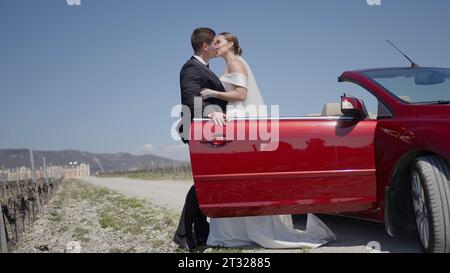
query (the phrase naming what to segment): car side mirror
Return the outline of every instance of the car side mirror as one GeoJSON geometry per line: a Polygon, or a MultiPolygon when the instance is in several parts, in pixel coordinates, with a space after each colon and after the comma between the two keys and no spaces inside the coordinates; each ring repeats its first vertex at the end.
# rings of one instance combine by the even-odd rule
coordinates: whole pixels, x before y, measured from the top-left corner
{"type": "Polygon", "coordinates": [[[368,116],[367,110],[365,106],[363,101],[357,98],[353,97],[349,97],[344,94],[341,98],[341,111],[345,116],[349,116],[361,118],[364,118],[368,116]]]}

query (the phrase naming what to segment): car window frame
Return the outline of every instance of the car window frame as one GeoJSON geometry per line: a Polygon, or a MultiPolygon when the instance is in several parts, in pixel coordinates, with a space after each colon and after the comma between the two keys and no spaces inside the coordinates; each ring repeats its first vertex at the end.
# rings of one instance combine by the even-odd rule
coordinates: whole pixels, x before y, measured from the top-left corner
{"type": "MultiPolygon", "coordinates": [[[[383,99],[378,96],[376,92],[374,92],[369,88],[360,82],[351,78],[345,77],[339,77],[338,81],[341,83],[347,82],[348,83],[352,83],[357,85],[364,89],[375,97],[378,101],[378,103],[381,103],[390,114],[390,116],[379,117],[378,114],[376,119],[372,119],[374,120],[378,120],[391,119],[396,117],[395,112],[383,99]]],[[[387,90],[377,82],[362,74],[362,76],[363,76],[369,80],[385,90],[390,94],[397,98],[396,96],[387,90]]]]}

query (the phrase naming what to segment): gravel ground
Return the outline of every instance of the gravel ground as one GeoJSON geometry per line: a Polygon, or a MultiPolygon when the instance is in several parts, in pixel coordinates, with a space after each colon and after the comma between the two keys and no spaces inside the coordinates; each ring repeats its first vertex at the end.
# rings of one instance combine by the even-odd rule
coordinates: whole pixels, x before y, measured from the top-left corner
{"type": "Polygon", "coordinates": [[[138,252],[178,252],[176,245],[170,241],[176,226],[177,215],[173,211],[153,205],[147,201],[134,198],[129,198],[112,191],[75,180],[70,180],[65,182],[31,228],[23,236],[13,252],[27,253],[44,252],[70,252],[70,246],[79,244],[83,253],[138,252]]]}

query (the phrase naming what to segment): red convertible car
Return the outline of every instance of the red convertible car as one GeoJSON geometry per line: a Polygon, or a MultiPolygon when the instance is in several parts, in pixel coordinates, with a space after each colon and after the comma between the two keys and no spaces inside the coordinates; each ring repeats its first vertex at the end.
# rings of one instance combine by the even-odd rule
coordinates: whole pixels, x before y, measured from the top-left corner
{"type": "MultiPolygon", "coordinates": [[[[345,72],[339,77],[339,81],[358,86],[376,99],[375,113],[367,110],[365,102],[361,98],[344,94],[339,103],[325,105],[321,115],[299,117],[259,118],[242,118],[228,121],[225,127],[232,126],[250,130],[259,126],[262,118],[271,126],[276,125],[279,141],[276,149],[264,149],[263,139],[236,140],[236,135],[216,134],[213,139],[203,137],[195,139],[191,128],[190,154],[195,185],[201,210],[209,217],[229,217],[261,215],[320,213],[334,213],[384,222],[389,235],[396,236],[417,233],[425,250],[429,252],[450,252],[450,69],[413,67],[373,69],[345,72]]],[[[205,126],[212,120],[195,118],[190,127],[205,126]]]]}

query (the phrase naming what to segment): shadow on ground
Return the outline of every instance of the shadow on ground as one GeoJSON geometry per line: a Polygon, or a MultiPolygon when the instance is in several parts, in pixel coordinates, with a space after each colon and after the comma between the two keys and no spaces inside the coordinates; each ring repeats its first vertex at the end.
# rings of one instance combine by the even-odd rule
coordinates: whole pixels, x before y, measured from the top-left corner
{"type": "MultiPolygon", "coordinates": [[[[393,238],[386,233],[384,224],[339,216],[319,214],[317,216],[335,233],[338,240],[327,245],[311,251],[309,252],[370,252],[370,249],[365,247],[371,242],[374,241],[379,243],[380,248],[379,250],[383,252],[402,253],[418,253],[422,252],[420,241],[416,236],[400,237],[393,238]]],[[[306,215],[294,215],[293,218],[295,228],[304,230],[306,226],[306,215]]]]}

